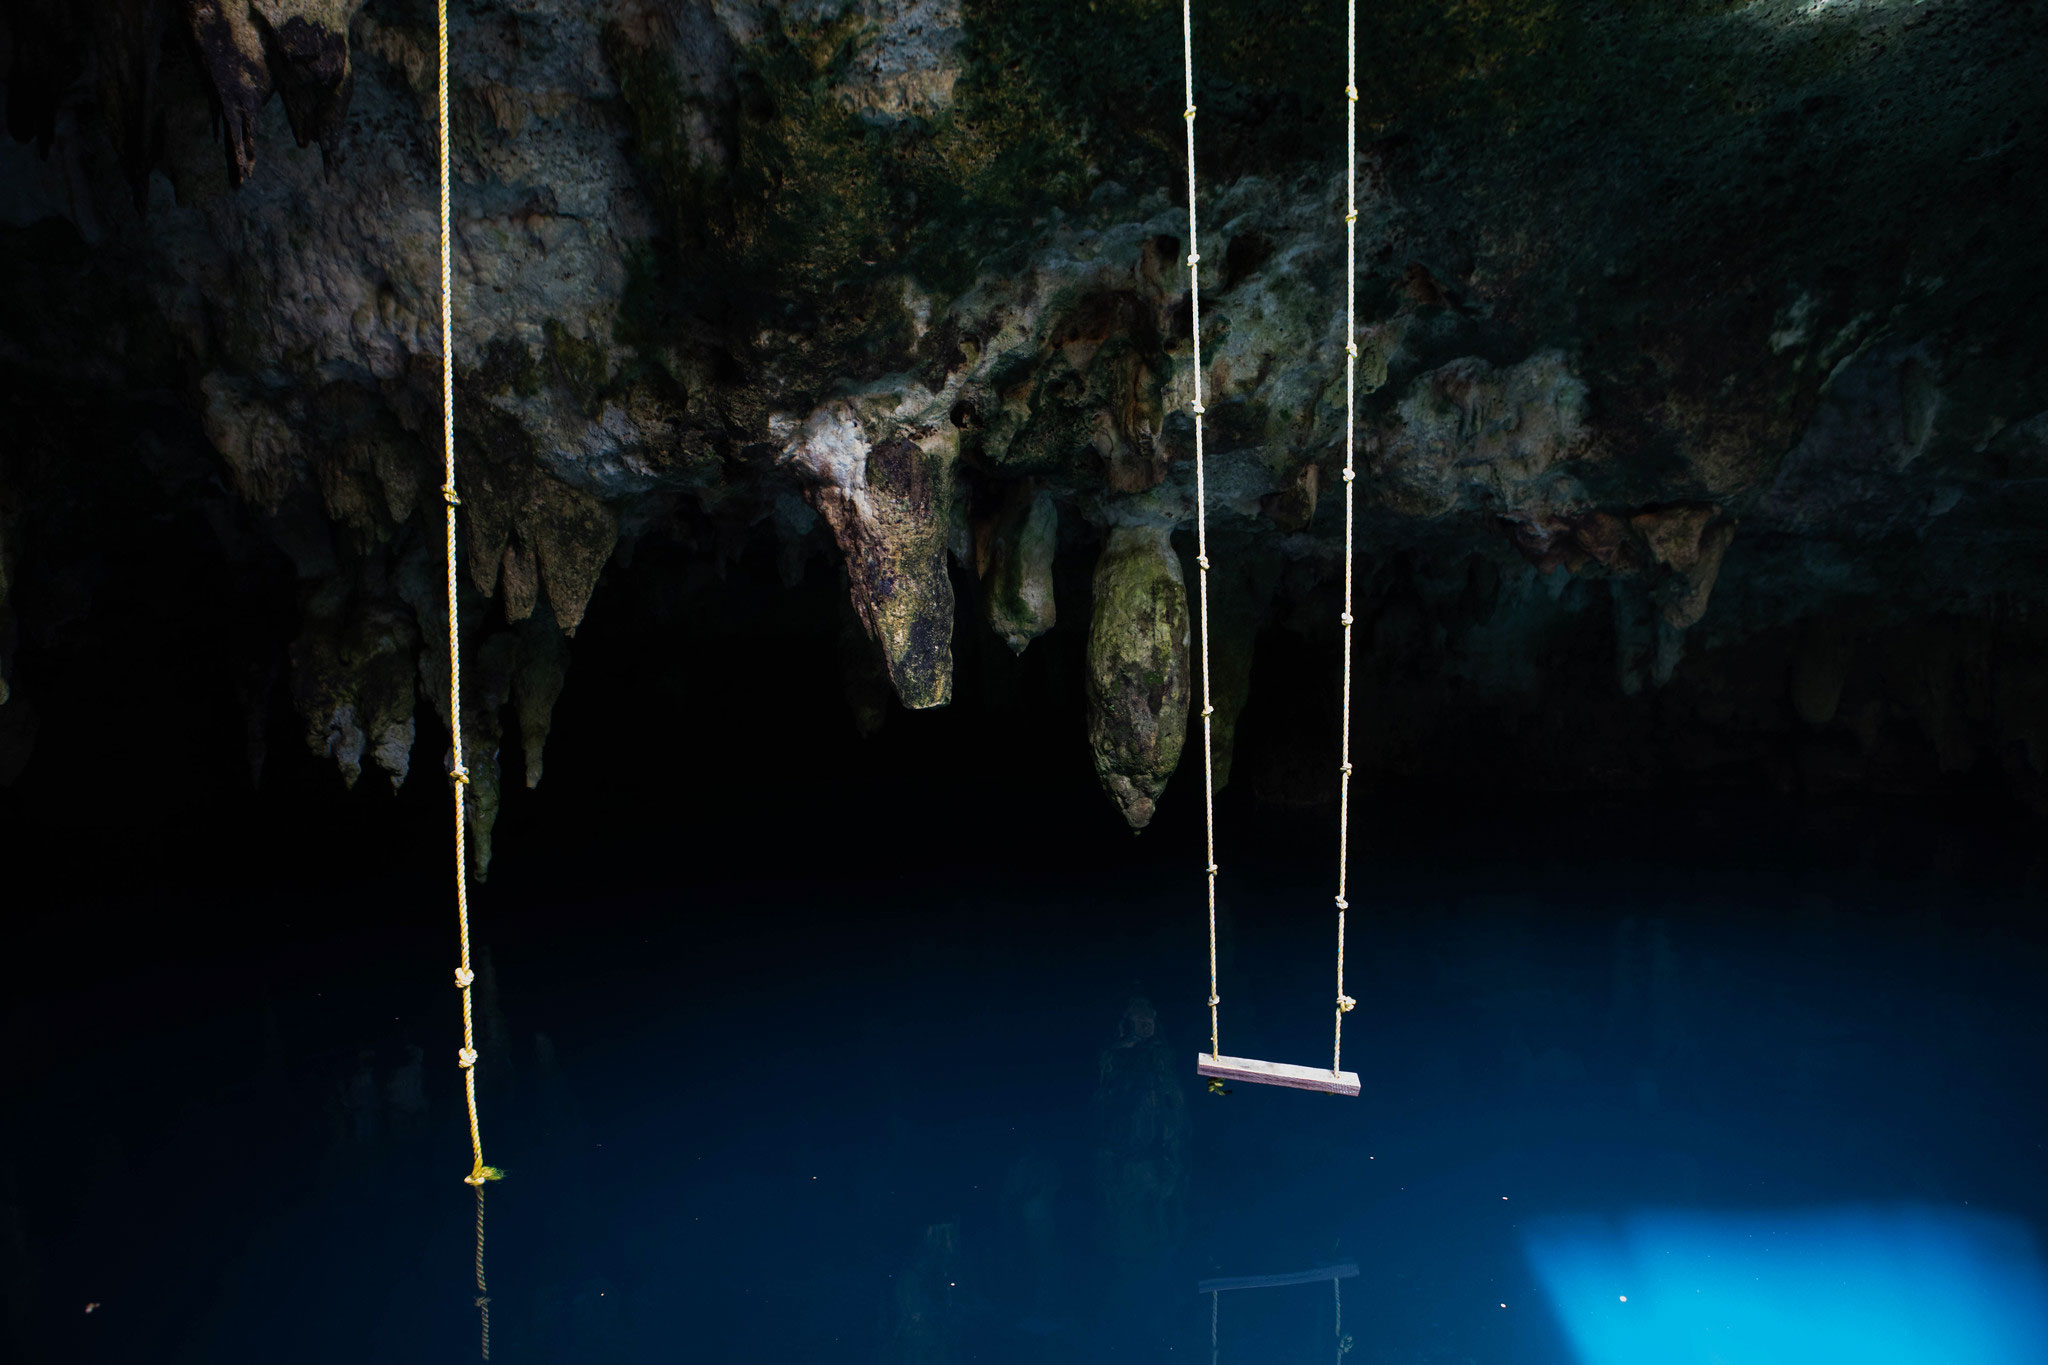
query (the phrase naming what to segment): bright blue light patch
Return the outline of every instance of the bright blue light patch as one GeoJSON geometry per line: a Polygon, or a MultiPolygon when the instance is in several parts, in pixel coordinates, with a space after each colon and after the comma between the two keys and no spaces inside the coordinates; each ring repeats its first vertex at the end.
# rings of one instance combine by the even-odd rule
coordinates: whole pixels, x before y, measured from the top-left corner
{"type": "Polygon", "coordinates": [[[2032,1232],[2018,1221],[1961,1210],[1908,1206],[1765,1213],[1638,1212],[1618,1219],[1546,1219],[1525,1236],[1525,1252],[1582,1365],[2035,1365],[2048,1359],[2048,1279],[2032,1232]]]}

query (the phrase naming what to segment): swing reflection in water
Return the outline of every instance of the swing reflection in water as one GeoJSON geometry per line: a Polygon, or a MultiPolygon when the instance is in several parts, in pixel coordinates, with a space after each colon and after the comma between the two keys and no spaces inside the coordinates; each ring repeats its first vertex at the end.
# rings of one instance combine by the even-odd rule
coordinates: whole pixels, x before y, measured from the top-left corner
{"type": "Polygon", "coordinates": [[[1221,1360],[1220,1309],[1219,1295],[1225,1291],[1290,1287],[1327,1281],[1332,1285],[1333,1333],[1339,1362],[1352,1349],[1353,1341],[1343,1333],[1341,1280],[1358,1276],[1359,1268],[1355,1262],[1345,1261],[1301,1271],[1262,1275],[1210,1278],[1198,1282],[1197,1292],[1210,1296],[1210,1337],[1212,1365],[1221,1360]]]}

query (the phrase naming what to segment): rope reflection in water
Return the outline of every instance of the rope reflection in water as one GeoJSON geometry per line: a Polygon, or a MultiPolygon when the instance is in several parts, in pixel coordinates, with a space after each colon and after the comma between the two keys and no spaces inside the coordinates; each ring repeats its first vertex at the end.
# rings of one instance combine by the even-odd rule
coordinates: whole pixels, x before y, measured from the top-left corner
{"type": "Polygon", "coordinates": [[[490,1298],[488,1293],[484,1259],[485,1239],[485,1190],[482,1182],[474,1185],[476,1204],[474,1274],[476,1293],[474,1303],[480,1314],[480,1357],[487,1362],[491,1356],[490,1317],[490,1298]]]}

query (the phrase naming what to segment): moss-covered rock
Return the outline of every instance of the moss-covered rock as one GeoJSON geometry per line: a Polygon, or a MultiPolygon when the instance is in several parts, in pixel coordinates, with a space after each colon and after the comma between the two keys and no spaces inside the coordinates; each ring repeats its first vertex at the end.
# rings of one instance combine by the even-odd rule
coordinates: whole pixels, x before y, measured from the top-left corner
{"type": "Polygon", "coordinates": [[[1190,613],[1179,558],[1164,527],[1117,527],[1110,534],[1097,563],[1087,660],[1089,738],[1099,779],[1134,830],[1147,826],[1179,760],[1187,729],[1190,691],[1190,613]]]}

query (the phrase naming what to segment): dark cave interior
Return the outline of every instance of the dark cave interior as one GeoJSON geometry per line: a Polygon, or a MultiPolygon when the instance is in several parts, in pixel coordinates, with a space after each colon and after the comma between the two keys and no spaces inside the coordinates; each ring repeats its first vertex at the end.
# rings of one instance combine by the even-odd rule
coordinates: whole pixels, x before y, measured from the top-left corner
{"type": "Polygon", "coordinates": [[[0,0],[0,810],[0,1295],[10,1361],[845,1359],[907,1365],[1231,1358],[1375,1365],[2031,1364],[2048,1358],[2048,1014],[2048,350],[2047,26],[1998,0],[1392,0],[1364,8],[1355,183],[1341,168],[1340,7],[1271,0],[1196,3],[1201,184],[1189,205],[1172,6],[1155,0],[469,0],[450,11],[454,338],[437,333],[434,8],[417,0],[0,0]],[[455,416],[478,1096],[493,1161],[490,1288],[461,1097],[437,450],[444,348],[455,416]],[[1224,998],[1221,1048],[1318,1063],[1328,1055],[1345,540],[1357,496],[1349,943],[1335,983],[1358,1100],[1199,1081],[1207,968],[1224,998]],[[1211,591],[1220,907],[1205,933],[1197,583],[1211,591]],[[1208,571],[1196,565],[1195,376],[1206,398],[1208,571]],[[1201,369],[1180,258],[1200,210],[1201,369]],[[1347,190],[1357,194],[1357,318],[1341,308],[1347,190]],[[1356,424],[1339,374],[1358,341],[1356,424]]]}

